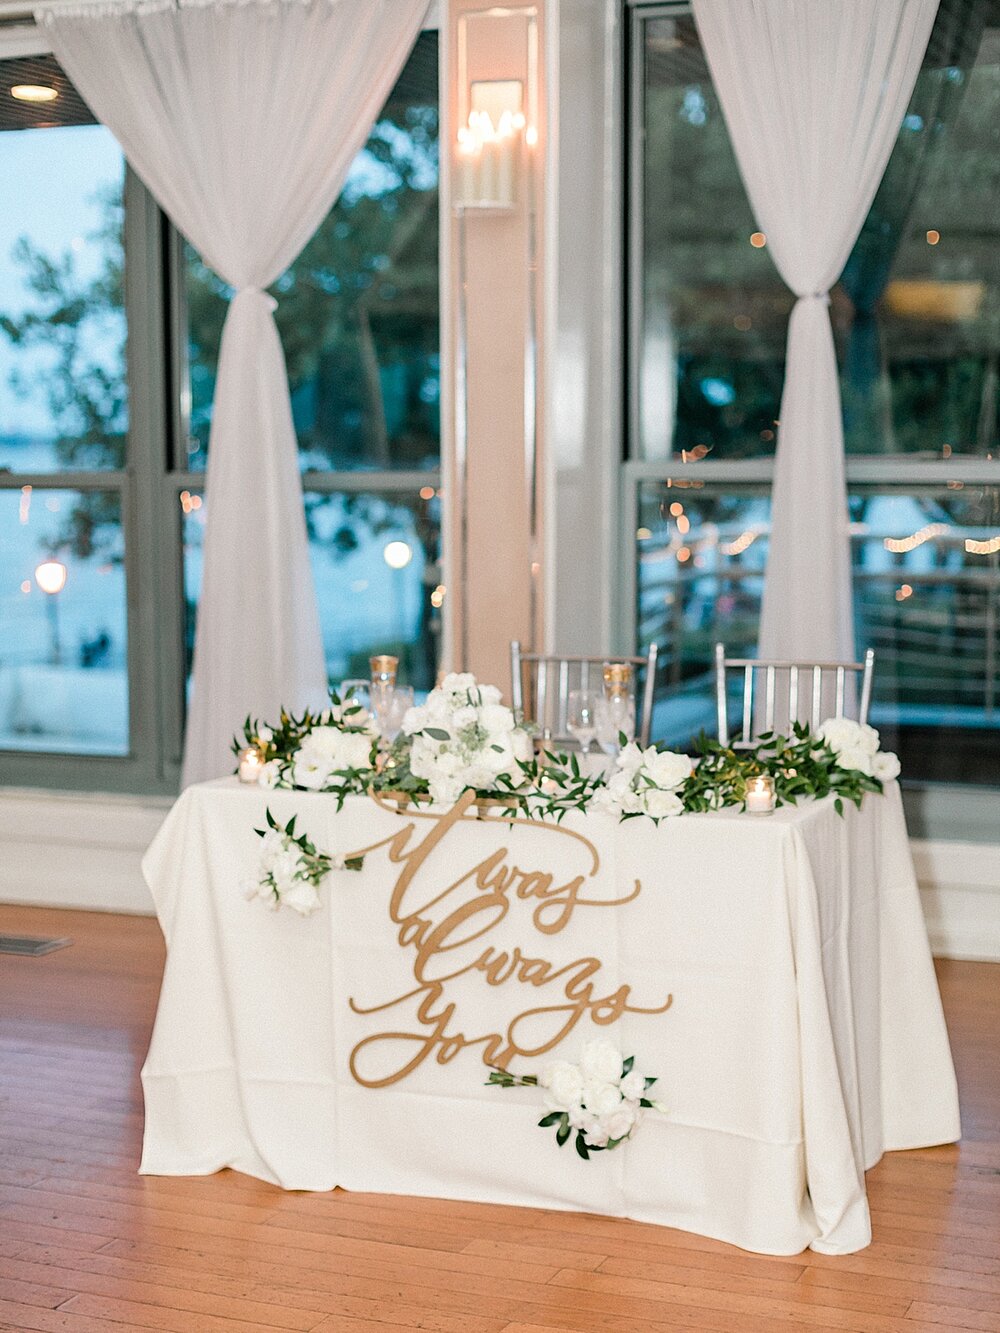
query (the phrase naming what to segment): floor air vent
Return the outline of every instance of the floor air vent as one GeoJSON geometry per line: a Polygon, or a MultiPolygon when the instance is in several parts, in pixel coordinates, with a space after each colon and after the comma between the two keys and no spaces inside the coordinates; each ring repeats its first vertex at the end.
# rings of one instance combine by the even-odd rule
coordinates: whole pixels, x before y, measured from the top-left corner
{"type": "Polygon", "coordinates": [[[0,934],[0,953],[13,954],[27,956],[40,956],[71,945],[72,941],[67,938],[48,938],[0,934]]]}

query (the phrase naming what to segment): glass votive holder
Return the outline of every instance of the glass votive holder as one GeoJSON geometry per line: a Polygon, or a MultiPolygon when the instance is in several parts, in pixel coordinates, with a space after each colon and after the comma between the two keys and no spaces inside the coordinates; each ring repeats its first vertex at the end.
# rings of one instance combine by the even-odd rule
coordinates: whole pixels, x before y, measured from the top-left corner
{"type": "Polygon", "coordinates": [[[776,806],[776,795],[774,778],[769,775],[759,775],[748,780],[746,786],[746,809],[748,813],[757,814],[769,814],[773,812],[776,806]]]}
{"type": "Polygon", "coordinates": [[[264,768],[264,762],[260,753],[256,746],[249,746],[240,750],[238,756],[238,772],[239,780],[244,783],[257,783],[264,768]]]}

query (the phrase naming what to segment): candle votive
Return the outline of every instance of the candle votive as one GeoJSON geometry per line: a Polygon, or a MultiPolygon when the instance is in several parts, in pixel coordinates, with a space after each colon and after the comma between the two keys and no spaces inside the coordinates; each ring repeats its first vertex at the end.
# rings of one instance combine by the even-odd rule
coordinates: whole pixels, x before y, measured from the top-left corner
{"type": "Polygon", "coordinates": [[[259,751],[256,746],[249,746],[239,751],[238,760],[238,772],[239,780],[244,783],[257,783],[263,770],[264,762],[259,751]]]}
{"type": "Polygon", "coordinates": [[[391,687],[395,686],[398,669],[398,657],[387,654],[381,654],[370,657],[371,680],[373,684],[391,687]]]}
{"type": "Polygon", "coordinates": [[[761,814],[768,814],[774,811],[776,803],[775,783],[773,777],[766,775],[761,775],[749,779],[746,786],[746,809],[748,813],[761,814]]]}

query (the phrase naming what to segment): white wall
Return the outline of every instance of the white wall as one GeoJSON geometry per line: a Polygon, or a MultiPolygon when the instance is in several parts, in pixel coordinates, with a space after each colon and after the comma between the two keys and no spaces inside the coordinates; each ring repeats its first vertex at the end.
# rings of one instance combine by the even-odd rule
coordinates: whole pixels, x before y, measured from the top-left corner
{"type": "Polygon", "coordinates": [[[153,913],[153,904],[140,872],[141,858],[172,804],[169,799],[8,789],[0,793],[0,902],[67,907],[135,913],[153,913]]]}

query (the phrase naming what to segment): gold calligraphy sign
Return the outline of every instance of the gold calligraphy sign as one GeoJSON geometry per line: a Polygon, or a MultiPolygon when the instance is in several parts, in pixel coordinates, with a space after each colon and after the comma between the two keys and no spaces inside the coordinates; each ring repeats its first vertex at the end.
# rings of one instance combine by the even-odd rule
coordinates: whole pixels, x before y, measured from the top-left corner
{"type": "MultiPolygon", "coordinates": [[[[546,958],[527,954],[518,947],[499,949],[486,940],[507,916],[513,901],[534,902],[530,922],[545,937],[564,931],[578,908],[620,908],[637,899],[642,889],[638,879],[626,897],[608,899],[586,896],[585,885],[600,869],[597,848],[582,834],[559,824],[518,819],[511,815],[469,814],[477,798],[469,791],[445,814],[410,809],[407,823],[388,837],[350,854],[360,858],[385,848],[390,863],[400,867],[388,908],[400,948],[413,950],[412,970],[415,986],[382,1003],[365,1007],[350,999],[351,1010],[360,1015],[378,1014],[413,1001],[419,1031],[392,1030],[368,1035],[354,1046],[349,1060],[352,1077],[365,1087],[383,1087],[404,1079],[433,1054],[439,1064],[446,1064],[467,1047],[480,1047],[484,1065],[505,1070],[514,1056],[538,1056],[558,1045],[588,1013],[594,1024],[609,1025],[626,1013],[661,1014],[673,1004],[671,995],[654,1008],[631,1004],[632,986],[622,984],[604,994],[598,979],[604,965],[598,957],[582,956],[560,966],[546,958]],[[551,873],[510,863],[508,846],[499,846],[443,887],[428,887],[427,861],[461,823],[474,818],[544,832],[575,840],[588,855],[589,869],[561,882],[551,873]],[[487,986],[524,985],[540,990],[552,986],[551,1003],[525,1008],[499,1031],[470,1035],[459,1029],[454,987],[480,977],[487,986]],[[409,1052],[402,1064],[386,1073],[366,1072],[367,1059],[399,1043],[409,1052]],[[417,820],[431,822],[424,838],[416,838],[417,820]]],[[[382,808],[393,808],[380,797],[373,797],[382,808]]]]}

